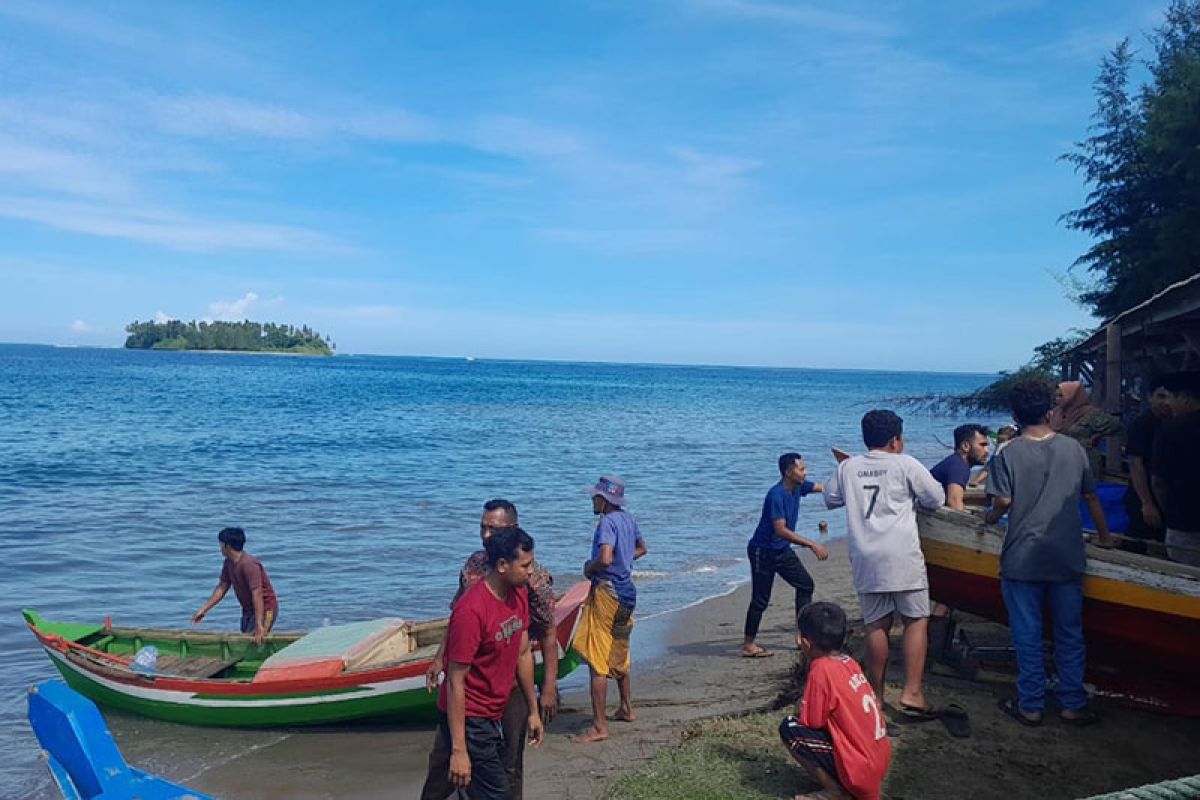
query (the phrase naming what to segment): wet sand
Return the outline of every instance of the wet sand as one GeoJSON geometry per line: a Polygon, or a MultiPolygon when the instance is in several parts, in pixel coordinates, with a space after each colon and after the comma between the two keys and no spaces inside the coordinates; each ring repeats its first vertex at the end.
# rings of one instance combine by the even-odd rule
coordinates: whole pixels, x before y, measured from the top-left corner
{"type": "MultiPolygon", "coordinates": [[[[590,707],[581,670],[567,680],[560,713],[541,748],[526,751],[526,799],[531,800],[588,800],[601,797],[611,779],[644,763],[663,748],[678,743],[686,725],[706,717],[770,710],[788,686],[796,663],[791,590],[780,582],[764,620],[759,642],[777,654],[768,659],[744,659],[738,653],[749,587],[678,612],[638,622],[635,628],[634,703],[638,718],[634,723],[610,722],[610,740],[586,745],[571,744],[569,737],[590,725],[590,707]]],[[[927,677],[927,697],[934,704],[960,703],[971,715],[972,738],[952,739],[939,722],[904,725],[893,742],[894,758],[885,789],[890,798],[1080,797],[1200,771],[1194,743],[1200,740],[1200,721],[1123,708],[1103,699],[1094,704],[1105,720],[1094,729],[1068,729],[1051,717],[1040,730],[1021,727],[995,709],[997,698],[1011,695],[1012,674],[986,671],[970,681],[939,665],[927,677]]],[[[391,726],[289,731],[213,731],[113,715],[112,726],[131,763],[189,782],[194,788],[231,799],[417,798],[432,732],[420,727],[401,729],[391,726]]],[[[834,543],[827,563],[804,558],[817,581],[817,598],[839,602],[854,617],[858,613],[843,545],[834,543]]],[[[988,623],[968,623],[974,640],[1003,645],[1006,629],[988,623]]],[[[894,647],[888,700],[898,699],[897,651],[894,647]]],[[[610,683],[610,709],[615,709],[616,687],[610,683]]]]}

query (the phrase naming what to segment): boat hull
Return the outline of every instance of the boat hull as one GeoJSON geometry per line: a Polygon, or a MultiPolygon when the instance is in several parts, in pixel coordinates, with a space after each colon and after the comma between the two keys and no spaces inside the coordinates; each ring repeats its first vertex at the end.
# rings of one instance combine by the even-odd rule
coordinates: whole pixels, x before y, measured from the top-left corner
{"type": "MultiPolygon", "coordinates": [[[[161,720],[204,726],[263,728],[347,723],[365,721],[391,721],[414,722],[430,721],[436,718],[436,695],[427,691],[425,685],[426,663],[419,664],[413,675],[333,687],[292,687],[290,692],[268,691],[261,694],[226,694],[217,687],[208,687],[198,690],[157,688],[151,681],[129,682],[88,671],[53,649],[47,649],[47,653],[66,683],[73,689],[103,706],[161,720]]],[[[571,648],[560,658],[559,675],[566,676],[582,662],[577,653],[571,648]]]]}
{"type": "MultiPolygon", "coordinates": [[[[427,721],[436,718],[436,694],[426,690],[425,675],[431,661],[426,658],[318,678],[269,680],[196,679],[163,674],[145,675],[131,670],[129,660],[96,651],[55,632],[73,627],[50,623],[42,630],[33,622],[27,623],[68,686],[101,705],[152,718],[195,725],[235,727],[285,727],[389,720],[411,722],[427,721]]],[[[571,645],[588,584],[581,582],[561,598],[556,609],[556,637],[559,649],[558,676],[566,676],[583,662],[571,645]]],[[[540,651],[535,649],[535,675],[540,682],[543,668],[540,651]]],[[[31,611],[26,618],[39,619],[31,611]]]]}
{"type": "MultiPolygon", "coordinates": [[[[1200,570],[1136,555],[1089,548],[1087,571],[1083,579],[1083,625],[1090,671],[1160,686],[1180,684],[1200,659],[1200,570]]],[[[918,521],[933,600],[1005,625],[1008,621],[1000,587],[999,570],[1004,528],[985,525],[972,516],[944,509],[919,515],[918,521]]]]}

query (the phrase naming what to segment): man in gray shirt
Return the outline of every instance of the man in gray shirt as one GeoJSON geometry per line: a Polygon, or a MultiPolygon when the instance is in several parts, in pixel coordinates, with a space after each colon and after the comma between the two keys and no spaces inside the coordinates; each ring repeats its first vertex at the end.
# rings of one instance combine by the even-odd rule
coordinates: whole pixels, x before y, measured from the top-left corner
{"type": "Polygon", "coordinates": [[[1023,433],[992,459],[985,491],[996,498],[985,519],[994,524],[1007,512],[1009,519],[1000,559],[1001,586],[1018,663],[1017,700],[1003,700],[1000,709],[1025,726],[1041,725],[1046,682],[1042,636],[1043,607],[1048,606],[1053,623],[1054,656],[1058,680],[1055,689],[1063,721],[1077,726],[1095,723],[1084,686],[1085,647],[1082,628],[1082,585],[1086,556],[1079,512],[1080,496],[1085,500],[1099,535],[1098,545],[1110,548],[1113,544],[1084,449],[1075,439],[1054,433],[1045,420],[1055,402],[1053,385],[1036,380],[1017,383],[1009,393],[1012,412],[1023,433]]]}

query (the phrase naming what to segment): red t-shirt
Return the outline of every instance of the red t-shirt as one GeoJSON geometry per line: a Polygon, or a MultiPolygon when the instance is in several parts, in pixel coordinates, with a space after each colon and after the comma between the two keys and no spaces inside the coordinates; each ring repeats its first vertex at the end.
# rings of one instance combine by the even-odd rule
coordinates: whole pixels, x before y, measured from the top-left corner
{"type": "MultiPolygon", "coordinates": [[[[466,716],[499,720],[513,688],[520,653],[521,635],[529,626],[529,609],[527,593],[524,588],[510,589],[506,600],[497,599],[484,580],[466,590],[453,606],[446,635],[446,662],[471,665],[465,678],[466,716]]],[[[439,692],[438,709],[447,713],[448,681],[443,681],[439,692]]]]}
{"type": "Polygon", "coordinates": [[[878,800],[891,755],[883,711],[859,664],[847,655],[832,655],[818,658],[811,663],[801,706],[800,723],[808,728],[827,729],[832,737],[834,759],[839,781],[857,800],[878,800]]]}
{"type": "Polygon", "coordinates": [[[261,589],[262,593],[264,611],[272,609],[278,612],[278,600],[265,569],[259,561],[248,553],[243,552],[242,556],[236,563],[226,557],[221,571],[220,582],[230,583],[245,614],[252,614],[254,610],[252,593],[256,589],[261,589]]]}

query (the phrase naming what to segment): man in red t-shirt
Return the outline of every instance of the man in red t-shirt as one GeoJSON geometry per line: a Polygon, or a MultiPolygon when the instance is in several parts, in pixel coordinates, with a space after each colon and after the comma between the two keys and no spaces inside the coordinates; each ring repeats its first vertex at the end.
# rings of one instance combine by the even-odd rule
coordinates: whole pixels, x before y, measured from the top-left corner
{"type": "MultiPolygon", "coordinates": [[[[797,715],[785,717],[780,727],[780,735],[794,758],[821,786],[825,794],[816,796],[860,800],[878,800],[891,757],[886,724],[879,701],[858,663],[840,651],[844,644],[847,627],[845,612],[834,603],[818,602],[805,607],[798,619],[802,648],[811,660],[803,697],[797,707],[797,715]]],[[[811,796],[797,794],[797,800],[811,796]]]]}
{"type": "Polygon", "coordinates": [[[471,800],[507,800],[510,796],[509,783],[502,756],[503,740],[501,721],[515,678],[529,705],[529,743],[538,747],[544,733],[534,688],[534,665],[528,637],[529,605],[526,589],[532,569],[534,540],[520,528],[513,527],[495,531],[484,543],[490,570],[485,578],[468,589],[453,606],[445,639],[446,679],[441,685],[438,698],[439,722],[421,800],[443,800],[457,789],[464,789],[471,800]]]}
{"type": "Polygon", "coordinates": [[[253,633],[255,643],[261,645],[265,636],[272,628],[278,617],[279,607],[277,597],[265,569],[259,560],[244,551],[246,537],[242,528],[230,527],[220,531],[218,535],[221,552],[225,559],[217,586],[208,600],[193,617],[192,624],[198,625],[210,609],[221,601],[232,586],[242,609],[240,629],[242,633],[253,633]]]}

